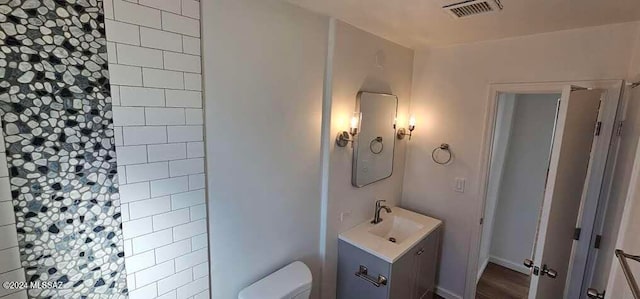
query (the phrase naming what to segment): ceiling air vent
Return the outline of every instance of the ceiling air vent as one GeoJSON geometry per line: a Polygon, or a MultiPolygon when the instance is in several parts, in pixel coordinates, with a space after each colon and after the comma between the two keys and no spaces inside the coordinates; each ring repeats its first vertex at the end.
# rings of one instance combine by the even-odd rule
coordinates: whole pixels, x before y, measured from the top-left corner
{"type": "Polygon", "coordinates": [[[461,18],[485,13],[496,12],[502,10],[502,5],[500,0],[468,0],[443,6],[443,10],[444,9],[451,15],[456,18],[461,18]]]}

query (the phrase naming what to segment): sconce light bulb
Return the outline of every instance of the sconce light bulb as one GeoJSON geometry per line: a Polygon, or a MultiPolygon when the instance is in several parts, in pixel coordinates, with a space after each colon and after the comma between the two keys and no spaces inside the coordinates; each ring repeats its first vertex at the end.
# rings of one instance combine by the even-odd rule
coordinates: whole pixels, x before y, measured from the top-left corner
{"type": "Polygon", "coordinates": [[[409,121],[409,130],[412,131],[414,130],[416,125],[416,121],[415,116],[411,115],[409,121]]]}
{"type": "Polygon", "coordinates": [[[360,113],[354,113],[354,114],[351,119],[350,128],[353,129],[355,128],[356,130],[359,126],[360,120],[360,113]]]}

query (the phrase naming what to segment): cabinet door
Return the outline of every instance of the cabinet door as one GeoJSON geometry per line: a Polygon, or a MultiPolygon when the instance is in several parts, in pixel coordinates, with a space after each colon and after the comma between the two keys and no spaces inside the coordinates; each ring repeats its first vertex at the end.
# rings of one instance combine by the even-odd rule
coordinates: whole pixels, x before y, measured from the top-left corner
{"type": "Polygon", "coordinates": [[[421,299],[431,298],[435,291],[435,285],[437,269],[437,265],[439,254],[440,230],[439,228],[430,234],[414,248],[417,248],[416,259],[416,265],[417,269],[416,273],[415,294],[410,298],[421,299]]]}
{"type": "Polygon", "coordinates": [[[414,299],[414,297],[416,286],[416,273],[417,268],[416,261],[416,255],[417,251],[415,247],[414,247],[400,258],[392,264],[392,271],[390,279],[390,288],[389,299],[414,299]]]}

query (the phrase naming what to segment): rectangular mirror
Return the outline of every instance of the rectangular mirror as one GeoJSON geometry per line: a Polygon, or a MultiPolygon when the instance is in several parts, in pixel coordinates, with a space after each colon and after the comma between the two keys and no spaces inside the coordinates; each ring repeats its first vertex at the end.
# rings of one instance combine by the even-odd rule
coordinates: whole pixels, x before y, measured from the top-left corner
{"type": "Polygon", "coordinates": [[[395,130],[394,125],[396,117],[398,100],[394,95],[365,92],[360,92],[357,97],[357,106],[358,110],[361,114],[360,131],[356,138],[353,151],[352,184],[357,187],[362,187],[380,180],[390,177],[393,171],[393,167],[395,140],[395,130]]]}

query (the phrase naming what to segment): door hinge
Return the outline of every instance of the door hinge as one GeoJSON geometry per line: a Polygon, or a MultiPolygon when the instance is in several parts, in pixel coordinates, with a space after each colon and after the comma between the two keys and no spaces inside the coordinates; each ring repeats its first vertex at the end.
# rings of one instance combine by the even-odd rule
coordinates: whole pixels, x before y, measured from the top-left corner
{"type": "Polygon", "coordinates": [[[602,236],[600,235],[596,235],[595,241],[594,244],[594,248],[599,249],[600,247],[602,236]]]}
{"type": "Polygon", "coordinates": [[[484,218],[481,218],[480,221],[480,225],[482,225],[484,221],[484,218]]]}
{"type": "Polygon", "coordinates": [[[575,240],[579,240],[580,238],[581,232],[581,228],[578,227],[574,229],[573,239],[575,240]]]}
{"type": "Polygon", "coordinates": [[[616,132],[616,136],[622,136],[623,125],[623,121],[619,121],[617,127],[616,132]]]}
{"type": "Polygon", "coordinates": [[[595,136],[600,136],[602,127],[602,123],[603,122],[600,121],[596,122],[595,131],[595,136]]]}

